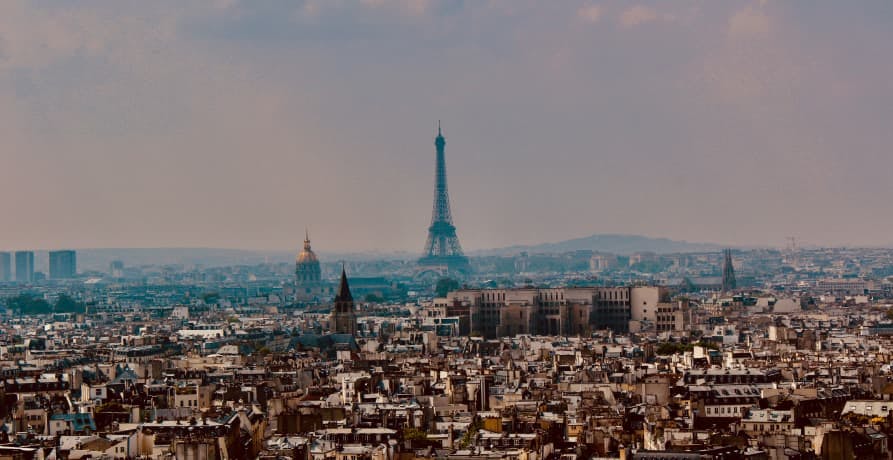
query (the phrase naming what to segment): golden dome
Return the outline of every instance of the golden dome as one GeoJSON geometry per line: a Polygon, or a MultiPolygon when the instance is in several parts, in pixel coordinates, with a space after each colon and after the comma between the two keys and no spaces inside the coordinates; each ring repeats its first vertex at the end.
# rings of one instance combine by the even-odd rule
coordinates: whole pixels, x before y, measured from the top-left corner
{"type": "Polygon", "coordinates": [[[309,238],[309,231],[305,237],[303,249],[298,255],[295,261],[299,264],[310,263],[318,263],[318,259],[314,252],[312,251],[309,238]]]}

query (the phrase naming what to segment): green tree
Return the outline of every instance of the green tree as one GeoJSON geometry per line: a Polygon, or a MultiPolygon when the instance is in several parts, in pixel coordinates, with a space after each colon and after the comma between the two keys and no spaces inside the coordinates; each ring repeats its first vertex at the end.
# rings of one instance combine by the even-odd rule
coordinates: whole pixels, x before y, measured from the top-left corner
{"type": "Polygon", "coordinates": [[[7,303],[9,309],[19,312],[24,315],[28,315],[47,314],[52,312],[52,309],[49,303],[44,299],[32,294],[24,293],[17,296],[10,298],[7,303]]]}
{"type": "Polygon", "coordinates": [[[459,283],[457,280],[450,278],[442,278],[437,281],[435,290],[438,297],[444,297],[451,291],[459,289],[459,283]]]}
{"type": "Polygon", "coordinates": [[[469,448],[473,443],[478,432],[482,427],[483,429],[483,424],[481,420],[477,418],[468,426],[468,428],[458,443],[460,449],[469,448]]]}
{"type": "Polygon", "coordinates": [[[384,298],[373,293],[369,293],[364,298],[365,302],[374,303],[379,303],[384,301],[384,298]]]}
{"type": "Polygon", "coordinates": [[[84,304],[75,300],[71,297],[65,294],[60,294],[54,306],[54,311],[58,313],[76,313],[84,311],[84,304]]]}
{"type": "Polygon", "coordinates": [[[427,433],[417,428],[408,427],[403,430],[403,436],[404,440],[417,441],[422,441],[427,440],[427,433]]]}
{"type": "Polygon", "coordinates": [[[220,296],[219,293],[215,292],[207,292],[202,295],[202,299],[205,304],[216,304],[219,300],[220,296]]]}
{"type": "Polygon", "coordinates": [[[691,351],[694,347],[690,344],[686,344],[673,342],[666,342],[658,345],[654,352],[658,355],[670,355],[678,353],[682,353],[687,351],[691,351]]]}

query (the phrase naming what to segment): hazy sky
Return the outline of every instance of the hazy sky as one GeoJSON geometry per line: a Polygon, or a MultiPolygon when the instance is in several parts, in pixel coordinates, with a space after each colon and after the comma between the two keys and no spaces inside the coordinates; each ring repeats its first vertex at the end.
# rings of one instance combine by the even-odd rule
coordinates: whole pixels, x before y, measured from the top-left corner
{"type": "Polygon", "coordinates": [[[631,233],[728,244],[785,245],[785,236],[796,236],[806,245],[893,245],[893,1],[646,2],[341,0],[275,1],[128,1],[4,0],[0,6],[0,249],[45,248],[192,246],[270,249],[298,248],[308,225],[316,247],[330,251],[379,249],[421,251],[430,219],[434,168],[433,138],[437,120],[443,119],[454,220],[465,249],[560,240],[595,233],[631,233]]]}

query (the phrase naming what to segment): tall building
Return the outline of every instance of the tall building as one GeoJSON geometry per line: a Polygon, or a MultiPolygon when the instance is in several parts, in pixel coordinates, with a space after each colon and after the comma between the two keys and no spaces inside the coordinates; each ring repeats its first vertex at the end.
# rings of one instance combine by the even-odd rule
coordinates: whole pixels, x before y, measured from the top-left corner
{"type": "Polygon", "coordinates": [[[722,273],[722,292],[729,292],[734,291],[737,287],[733,264],[731,249],[725,249],[723,252],[724,257],[722,273]]]}
{"type": "Polygon", "coordinates": [[[316,254],[312,251],[309,236],[309,232],[305,232],[305,238],[303,248],[296,258],[296,265],[295,272],[296,276],[295,293],[295,300],[299,303],[309,303],[318,302],[324,298],[330,298],[333,291],[332,286],[322,281],[321,269],[319,261],[316,254]]]}
{"type": "Polygon", "coordinates": [[[331,329],[333,333],[355,335],[357,330],[357,320],[352,295],[350,291],[346,275],[346,272],[342,266],[342,274],[338,293],[335,298],[331,316],[331,329]]]}
{"type": "Polygon", "coordinates": [[[435,140],[436,158],[435,189],[431,223],[428,230],[428,236],[423,256],[419,259],[418,263],[422,271],[430,270],[442,273],[463,274],[468,272],[470,268],[468,260],[463,252],[452,220],[448,190],[445,160],[445,140],[438,122],[438,134],[435,140]]]}
{"type": "Polygon", "coordinates": [[[18,282],[32,282],[34,279],[34,255],[33,251],[17,251],[15,254],[15,265],[16,269],[15,280],[18,282]]]}
{"type": "Polygon", "coordinates": [[[115,260],[110,262],[109,269],[109,273],[111,277],[116,278],[124,278],[124,262],[119,260],[115,260]]]}
{"type": "Polygon", "coordinates": [[[0,282],[8,282],[12,280],[12,257],[11,253],[7,252],[0,252],[0,282]]]}
{"type": "Polygon", "coordinates": [[[49,275],[51,279],[70,279],[76,277],[76,252],[72,250],[61,250],[57,251],[49,251],[49,275]]]}

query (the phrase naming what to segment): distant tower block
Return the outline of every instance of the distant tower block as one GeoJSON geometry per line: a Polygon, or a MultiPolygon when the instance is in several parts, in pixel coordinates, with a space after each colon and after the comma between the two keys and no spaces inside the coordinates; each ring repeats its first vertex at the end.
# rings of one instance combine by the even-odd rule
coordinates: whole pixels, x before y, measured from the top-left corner
{"type": "Polygon", "coordinates": [[[732,258],[732,254],[731,249],[725,249],[723,252],[724,258],[722,274],[722,292],[729,292],[734,291],[737,287],[732,258]]]}
{"type": "Polygon", "coordinates": [[[431,223],[428,230],[428,236],[423,256],[419,259],[418,263],[420,272],[434,271],[443,274],[466,275],[470,270],[468,259],[463,252],[452,220],[448,190],[445,160],[445,140],[438,121],[438,134],[435,140],[436,156],[435,190],[431,223]]]}

